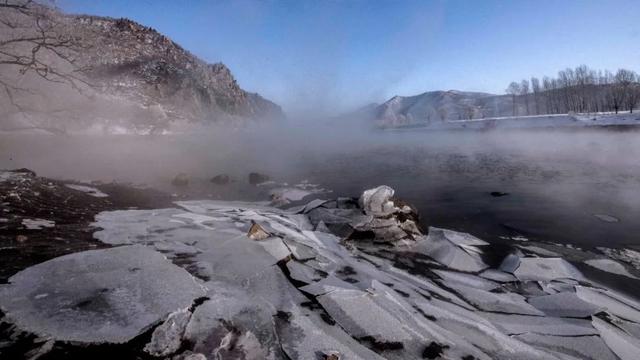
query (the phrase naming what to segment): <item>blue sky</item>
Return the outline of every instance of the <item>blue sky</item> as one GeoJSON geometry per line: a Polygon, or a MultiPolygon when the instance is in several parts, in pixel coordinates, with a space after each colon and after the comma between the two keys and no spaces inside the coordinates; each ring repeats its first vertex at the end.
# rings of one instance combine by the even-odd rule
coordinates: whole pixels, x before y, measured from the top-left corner
{"type": "Polygon", "coordinates": [[[624,67],[640,71],[640,0],[520,0],[366,1],[362,0],[340,1],[238,1],[60,0],[57,5],[68,12],[130,18],[160,31],[196,55],[210,62],[223,62],[230,68],[242,87],[260,94],[282,105],[289,112],[339,112],[371,102],[381,102],[394,95],[413,95],[426,91],[451,89],[502,93],[510,81],[532,76],[554,75],[563,68],[586,64],[592,67],[613,70],[624,67]]]}

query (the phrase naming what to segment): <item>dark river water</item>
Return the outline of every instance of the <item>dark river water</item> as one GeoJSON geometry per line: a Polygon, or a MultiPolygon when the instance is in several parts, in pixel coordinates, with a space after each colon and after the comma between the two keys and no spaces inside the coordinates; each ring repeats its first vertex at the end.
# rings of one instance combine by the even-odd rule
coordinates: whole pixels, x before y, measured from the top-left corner
{"type": "Polygon", "coordinates": [[[364,189],[384,184],[394,188],[397,196],[415,205],[421,213],[422,225],[442,227],[467,232],[492,242],[509,241],[509,237],[523,237],[533,240],[577,245],[583,247],[601,246],[612,247],[640,245],[640,133],[615,131],[468,133],[351,132],[320,129],[316,131],[238,131],[210,134],[153,137],[135,136],[92,136],[0,135],[0,168],[30,167],[40,175],[64,179],[130,182],[149,185],[170,191],[170,179],[181,171],[201,181],[200,190],[225,199],[254,197],[256,193],[242,186],[217,187],[206,180],[224,172],[244,183],[249,172],[256,171],[270,175],[275,181],[293,183],[306,179],[334,192],[323,197],[358,196],[364,189]]]}

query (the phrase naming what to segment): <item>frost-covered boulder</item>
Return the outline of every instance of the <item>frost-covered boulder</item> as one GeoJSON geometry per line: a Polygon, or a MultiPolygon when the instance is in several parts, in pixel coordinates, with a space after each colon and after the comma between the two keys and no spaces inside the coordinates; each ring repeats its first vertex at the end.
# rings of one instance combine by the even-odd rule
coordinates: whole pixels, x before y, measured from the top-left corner
{"type": "Polygon", "coordinates": [[[187,271],[171,263],[161,254],[146,246],[134,245],[101,250],[93,250],[62,256],[23,270],[9,279],[9,284],[0,288],[0,308],[9,320],[22,330],[59,341],[67,341],[81,343],[122,343],[127,342],[149,329],[172,312],[189,307],[195,299],[205,294],[203,289],[187,271]]]}
{"type": "Polygon", "coordinates": [[[419,227],[417,211],[410,206],[398,200],[393,198],[394,190],[386,185],[383,185],[376,188],[364,191],[359,200],[360,205],[367,217],[365,221],[355,224],[354,228],[359,231],[364,232],[372,232],[374,235],[374,241],[393,244],[410,243],[423,235],[419,227]]]}

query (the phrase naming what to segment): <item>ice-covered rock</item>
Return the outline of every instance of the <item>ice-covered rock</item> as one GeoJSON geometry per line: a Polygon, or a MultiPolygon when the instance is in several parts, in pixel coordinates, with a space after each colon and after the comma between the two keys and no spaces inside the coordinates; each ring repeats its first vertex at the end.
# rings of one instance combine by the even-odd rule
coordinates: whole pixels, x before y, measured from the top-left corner
{"type": "Polygon", "coordinates": [[[61,341],[70,341],[82,343],[121,343],[129,341],[163,319],[170,313],[190,306],[193,300],[204,295],[204,291],[189,273],[171,263],[158,252],[143,246],[124,246],[102,250],[93,250],[62,256],[31,267],[16,274],[9,279],[9,284],[0,288],[0,308],[11,322],[15,323],[22,330],[61,341]]]}
{"type": "Polygon", "coordinates": [[[395,244],[405,244],[412,243],[423,235],[419,227],[417,212],[411,207],[392,198],[394,194],[394,190],[387,186],[383,185],[376,188],[364,191],[359,200],[359,204],[364,212],[368,217],[366,220],[355,224],[354,228],[358,231],[365,232],[372,232],[374,235],[374,241],[395,244]]]}
{"type": "Polygon", "coordinates": [[[360,205],[366,214],[376,217],[386,217],[397,211],[397,209],[394,203],[391,199],[393,196],[395,191],[388,186],[382,185],[382,186],[364,191],[359,200],[360,205]]]}

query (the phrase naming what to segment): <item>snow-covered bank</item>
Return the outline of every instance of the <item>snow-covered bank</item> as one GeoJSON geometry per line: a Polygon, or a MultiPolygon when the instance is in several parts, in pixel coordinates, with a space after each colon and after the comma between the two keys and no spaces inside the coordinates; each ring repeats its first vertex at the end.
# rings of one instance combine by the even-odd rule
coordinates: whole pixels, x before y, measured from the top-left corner
{"type": "Polygon", "coordinates": [[[531,129],[576,128],[619,127],[629,127],[640,126],[640,113],[626,113],[615,114],[607,113],[585,114],[560,114],[544,115],[490,118],[466,120],[452,120],[440,122],[420,123],[409,125],[388,128],[394,130],[482,130],[505,129],[531,129]]]}
{"type": "Polygon", "coordinates": [[[254,203],[208,201],[183,201],[164,209],[106,211],[96,216],[96,239],[118,248],[83,252],[48,261],[16,274],[0,291],[0,307],[6,314],[5,322],[16,324],[15,333],[26,330],[50,341],[48,351],[60,355],[59,340],[74,340],[77,348],[124,341],[127,333],[131,351],[160,358],[183,359],[245,358],[250,359],[562,359],[631,359],[639,351],[640,303],[591,281],[563,257],[592,259],[594,254],[574,249],[553,248],[556,253],[518,244],[497,263],[487,260],[500,255],[486,242],[471,235],[432,227],[425,236],[416,228],[411,208],[392,198],[393,190],[383,187],[367,192],[359,199],[316,200],[289,211],[254,203]],[[150,296],[186,283],[175,280],[188,274],[197,286],[182,291],[172,310],[166,307],[175,291],[159,299],[150,296]],[[127,269],[141,278],[153,274],[167,282],[146,282],[144,292],[137,291],[126,276],[117,275],[127,269]],[[90,331],[87,325],[106,319],[123,319],[110,324],[109,330],[89,338],[69,336],[90,331]],[[86,269],[86,277],[96,281],[80,282],[68,275],[77,266],[92,258],[102,266],[86,269]],[[149,252],[148,261],[140,261],[134,256],[113,256],[113,252],[149,252]],[[58,333],[56,316],[84,321],[65,321],[65,330],[58,333]],[[46,282],[36,282],[28,274],[48,273],[46,282]],[[153,323],[160,313],[164,320],[159,326],[145,327],[139,324],[153,323]],[[148,340],[135,342],[136,333],[148,340]],[[163,264],[158,252],[168,257],[163,264]],[[78,292],[91,295],[77,299],[78,292]],[[42,318],[38,323],[27,319],[42,318]],[[141,311],[130,312],[132,306],[141,311]]]}

